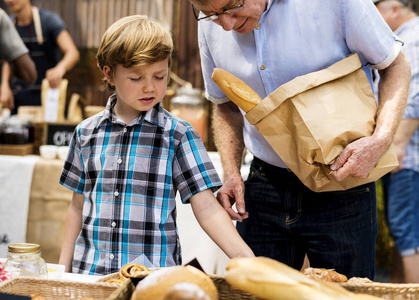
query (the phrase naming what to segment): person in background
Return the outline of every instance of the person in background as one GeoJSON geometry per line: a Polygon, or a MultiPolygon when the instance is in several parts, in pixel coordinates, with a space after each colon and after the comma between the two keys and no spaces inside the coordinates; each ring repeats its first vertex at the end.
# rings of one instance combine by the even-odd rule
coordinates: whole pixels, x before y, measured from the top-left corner
{"type": "Polygon", "coordinates": [[[35,84],[27,84],[18,80],[13,81],[11,88],[12,74],[9,64],[4,64],[2,70],[2,75],[1,94],[0,101],[4,107],[10,107],[12,114],[17,113],[18,107],[28,105],[41,105],[41,85],[44,78],[48,79],[51,88],[57,88],[66,72],[70,70],[79,60],[79,53],[73,41],[62,20],[57,14],[32,6],[31,0],[4,0],[9,9],[14,15],[14,21],[16,28],[25,44],[29,50],[31,57],[35,63],[38,75],[38,78],[35,84]]]}
{"type": "Polygon", "coordinates": [[[4,10],[0,8],[0,62],[8,62],[13,70],[15,76],[19,78],[19,79],[28,83],[34,83],[37,78],[37,74],[34,62],[33,62],[28,53],[29,52],[16,30],[9,17],[4,10]]]}
{"type": "Polygon", "coordinates": [[[212,80],[211,75],[214,68],[224,69],[244,81],[263,98],[282,85],[298,76],[324,69],[354,52],[358,54],[371,85],[372,83],[371,68],[378,69],[382,77],[376,128],[371,136],[359,139],[349,144],[331,166],[335,179],[342,180],[348,176],[365,178],[390,145],[404,109],[410,80],[409,64],[401,50],[402,43],[388,27],[370,0],[205,0],[190,0],[198,25],[200,55],[207,98],[216,104],[212,123],[215,137],[215,144],[221,157],[224,176],[223,185],[217,193],[217,198],[233,219],[237,220],[237,229],[256,256],[267,256],[300,270],[306,253],[311,267],[333,269],[350,277],[368,277],[373,280],[375,269],[375,244],[377,233],[376,192],[374,183],[367,184],[345,191],[315,193],[302,184],[261,135],[243,116],[243,111],[230,101],[212,80]],[[248,179],[244,185],[240,172],[240,168],[244,146],[254,157],[248,179]],[[231,207],[235,203],[237,212],[231,207]]]}
{"type": "Polygon", "coordinates": [[[123,18],[113,24],[104,34],[97,53],[97,63],[104,76],[107,87],[115,92],[109,99],[105,110],[79,124],[71,140],[69,153],[59,183],[75,192],[66,221],[66,231],[59,262],[66,266],[66,271],[89,274],[107,274],[118,271],[122,266],[134,261],[141,263],[149,261],[155,267],[165,267],[181,264],[181,251],[176,226],[176,194],[178,190],[183,203],[190,203],[195,216],[202,228],[229,257],[253,256],[252,252],[241,238],[228,215],[216,199],[213,193],[221,184],[215,169],[196,130],[186,122],[163,109],[161,102],[166,92],[173,49],[173,42],[169,32],[159,23],[145,16],[137,15],[123,18]]]}
{"type": "Polygon", "coordinates": [[[394,137],[394,142],[400,166],[383,178],[383,186],[386,192],[387,218],[391,235],[394,239],[397,249],[401,256],[402,267],[401,278],[393,278],[394,282],[419,283],[419,180],[419,60],[419,17],[409,6],[408,0],[373,0],[378,10],[391,29],[401,39],[405,42],[403,52],[410,63],[411,69],[411,78],[409,94],[406,108],[402,119],[394,137]]]}

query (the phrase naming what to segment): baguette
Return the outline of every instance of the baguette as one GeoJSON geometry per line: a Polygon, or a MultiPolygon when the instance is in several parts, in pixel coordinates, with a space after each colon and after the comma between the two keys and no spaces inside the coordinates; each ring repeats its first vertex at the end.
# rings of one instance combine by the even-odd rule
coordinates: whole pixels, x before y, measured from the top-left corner
{"type": "Polygon", "coordinates": [[[288,266],[270,258],[260,257],[254,258],[233,258],[226,267],[227,271],[225,278],[229,284],[239,289],[257,296],[264,299],[271,300],[275,299],[294,300],[298,299],[325,300],[339,299],[343,300],[362,299],[380,299],[375,297],[367,295],[355,294],[347,290],[338,284],[312,279],[307,277],[300,272],[288,266]]]}
{"type": "Polygon", "coordinates": [[[246,113],[252,109],[262,101],[261,97],[252,89],[244,82],[230,73],[220,68],[216,68],[213,70],[212,79],[226,95],[231,101],[232,101],[246,113]]]}

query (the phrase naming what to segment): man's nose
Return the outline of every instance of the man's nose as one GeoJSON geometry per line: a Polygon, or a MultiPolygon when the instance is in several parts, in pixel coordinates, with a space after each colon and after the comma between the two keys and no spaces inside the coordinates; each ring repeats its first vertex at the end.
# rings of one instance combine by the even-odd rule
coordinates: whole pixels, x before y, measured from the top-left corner
{"type": "Polygon", "coordinates": [[[230,31],[233,29],[236,22],[237,18],[236,16],[230,14],[224,13],[225,14],[220,14],[218,17],[219,22],[225,31],[230,31]]]}

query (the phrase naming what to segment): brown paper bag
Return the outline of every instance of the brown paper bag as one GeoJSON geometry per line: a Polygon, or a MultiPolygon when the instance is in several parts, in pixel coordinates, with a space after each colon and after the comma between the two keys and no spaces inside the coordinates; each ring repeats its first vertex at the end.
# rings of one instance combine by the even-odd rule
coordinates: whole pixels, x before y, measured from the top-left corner
{"type": "Polygon", "coordinates": [[[349,143],[357,139],[371,135],[374,131],[377,107],[374,95],[357,54],[353,54],[325,69],[298,77],[281,86],[269,95],[258,105],[245,115],[249,122],[256,127],[286,164],[308,188],[316,192],[343,190],[367,183],[375,181],[399,165],[393,144],[366,178],[362,179],[349,176],[339,183],[330,173],[330,166],[349,143]]]}

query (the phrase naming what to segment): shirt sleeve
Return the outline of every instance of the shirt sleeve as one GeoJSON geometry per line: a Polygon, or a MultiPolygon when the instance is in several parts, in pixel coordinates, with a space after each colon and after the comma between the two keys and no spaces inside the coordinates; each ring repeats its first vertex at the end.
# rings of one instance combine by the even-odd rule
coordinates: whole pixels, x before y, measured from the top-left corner
{"type": "Polygon", "coordinates": [[[4,59],[9,62],[11,62],[23,55],[29,52],[19,35],[10,18],[4,11],[0,9],[0,58],[4,59]]]}
{"type": "Polygon", "coordinates": [[[56,41],[56,40],[58,36],[62,31],[67,29],[66,26],[61,18],[58,14],[49,11],[41,10],[40,9],[40,13],[44,14],[43,18],[43,22],[48,30],[47,34],[48,34],[51,39],[51,40],[56,41]]]}
{"type": "Polygon", "coordinates": [[[202,141],[196,131],[190,126],[182,136],[177,150],[175,155],[173,167],[173,179],[176,187],[180,194],[183,203],[189,202],[189,198],[197,193],[210,188],[214,193],[221,185],[221,181],[212,162],[211,161],[202,141]]]}
{"type": "Polygon", "coordinates": [[[379,70],[388,67],[395,59],[401,50],[403,43],[392,31],[384,20],[376,7],[371,0],[363,0],[359,1],[349,0],[343,0],[343,16],[342,25],[347,45],[352,52],[358,53],[362,64],[379,70]]]}
{"type": "Polygon", "coordinates": [[[73,191],[78,193],[83,194],[85,185],[85,176],[82,159],[80,144],[78,141],[79,131],[79,125],[75,130],[69,146],[69,152],[66,160],[64,164],[62,173],[59,182],[61,184],[65,187],[73,191]]]}

